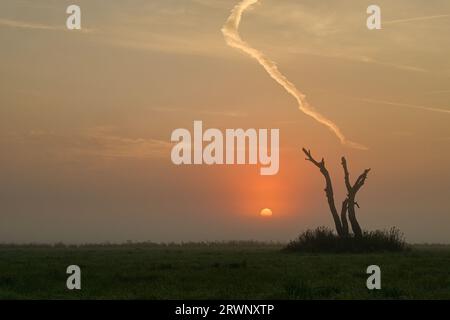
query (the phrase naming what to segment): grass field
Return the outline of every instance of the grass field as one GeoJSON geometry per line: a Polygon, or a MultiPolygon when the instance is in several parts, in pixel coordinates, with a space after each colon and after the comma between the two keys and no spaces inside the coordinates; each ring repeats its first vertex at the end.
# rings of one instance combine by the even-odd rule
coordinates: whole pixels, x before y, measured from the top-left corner
{"type": "Polygon", "coordinates": [[[450,246],[416,246],[411,251],[403,253],[369,254],[296,254],[280,252],[280,245],[251,243],[226,243],[228,244],[144,245],[139,244],[71,247],[59,246],[0,246],[0,298],[5,299],[294,299],[450,299],[450,246]],[[372,264],[380,265],[382,273],[382,290],[369,291],[366,287],[366,267],[372,264]],[[82,275],[82,289],[73,291],[66,290],[66,267],[72,264],[80,265],[82,275]]]}

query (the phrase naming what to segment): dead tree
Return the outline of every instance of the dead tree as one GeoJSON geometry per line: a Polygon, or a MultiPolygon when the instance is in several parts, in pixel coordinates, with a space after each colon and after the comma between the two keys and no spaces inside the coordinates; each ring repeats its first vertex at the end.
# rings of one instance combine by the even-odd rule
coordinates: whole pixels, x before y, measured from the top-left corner
{"type": "Polygon", "coordinates": [[[347,198],[342,202],[341,213],[339,217],[334,201],[334,197],[331,178],[329,173],[325,166],[323,157],[320,162],[313,158],[310,151],[304,148],[302,149],[306,156],[306,160],[312,162],[317,167],[324,176],[326,184],[325,191],[328,203],[336,228],[336,230],[339,236],[344,237],[349,236],[349,229],[348,222],[349,219],[353,233],[357,238],[362,237],[362,231],[356,217],[355,206],[359,207],[358,203],[355,200],[357,193],[364,184],[370,169],[367,169],[361,174],[353,185],[350,183],[350,179],[346,159],[342,156],[342,164],[344,171],[344,179],[347,190],[347,198]],[[348,221],[347,219],[347,211],[348,212],[348,221]]]}

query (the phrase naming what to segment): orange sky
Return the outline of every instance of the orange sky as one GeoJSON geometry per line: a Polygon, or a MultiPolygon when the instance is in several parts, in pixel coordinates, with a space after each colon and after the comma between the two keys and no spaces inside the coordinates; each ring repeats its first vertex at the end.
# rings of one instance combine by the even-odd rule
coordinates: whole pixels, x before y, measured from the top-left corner
{"type": "Polygon", "coordinates": [[[365,27],[366,9],[371,1],[319,1],[263,0],[244,15],[240,31],[243,38],[275,61],[282,72],[306,95],[311,105],[338,125],[349,139],[364,144],[369,150],[365,151],[344,147],[331,132],[298,110],[296,103],[253,59],[226,45],[220,30],[235,3],[227,0],[113,1],[81,1],[83,32],[65,30],[65,9],[71,1],[7,1],[0,2],[0,230],[0,242],[84,242],[136,240],[169,241],[247,239],[286,241],[303,230],[333,223],[324,197],[322,175],[301,155],[301,147],[310,148],[317,157],[325,157],[335,184],[337,205],[345,194],[339,157],[346,155],[353,178],[367,167],[372,168],[366,184],[359,194],[359,220],[366,229],[400,227],[410,242],[450,242],[450,169],[450,126],[450,40],[450,4],[447,0],[377,1],[382,8],[383,30],[370,31],[365,27]],[[208,128],[280,128],[280,172],[274,176],[261,176],[255,166],[174,166],[170,160],[170,133],[177,128],[192,128],[193,120],[201,120],[208,128]],[[273,209],[273,217],[261,219],[258,213],[265,207],[273,209]]]}

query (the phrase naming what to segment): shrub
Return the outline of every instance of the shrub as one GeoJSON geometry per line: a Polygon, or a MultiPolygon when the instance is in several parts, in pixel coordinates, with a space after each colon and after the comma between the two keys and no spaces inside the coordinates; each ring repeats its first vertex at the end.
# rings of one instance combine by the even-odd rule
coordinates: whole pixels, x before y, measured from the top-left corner
{"type": "Polygon", "coordinates": [[[364,231],[362,238],[356,238],[353,234],[346,237],[340,237],[327,227],[320,227],[314,230],[308,230],[304,232],[296,239],[288,243],[283,250],[289,252],[322,253],[338,253],[342,252],[353,253],[384,252],[386,251],[395,252],[407,250],[408,248],[403,235],[398,228],[393,227],[389,230],[364,231]]]}

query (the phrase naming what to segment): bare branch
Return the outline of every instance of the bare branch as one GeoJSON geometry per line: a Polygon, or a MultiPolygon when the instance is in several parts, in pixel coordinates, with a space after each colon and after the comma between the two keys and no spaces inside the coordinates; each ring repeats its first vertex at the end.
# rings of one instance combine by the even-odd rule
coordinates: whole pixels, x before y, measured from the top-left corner
{"type": "Polygon", "coordinates": [[[321,162],[319,162],[312,157],[310,150],[308,150],[304,148],[302,148],[303,151],[307,157],[306,160],[311,162],[317,166],[317,167],[322,168],[324,165],[324,160],[323,157],[321,162]]]}
{"type": "Polygon", "coordinates": [[[352,188],[350,181],[348,168],[347,167],[347,163],[345,157],[343,157],[342,156],[341,161],[344,171],[344,178],[346,187],[348,192],[350,192],[352,188]]]}
{"type": "Polygon", "coordinates": [[[353,189],[354,193],[356,194],[359,190],[364,184],[368,174],[369,173],[371,169],[370,168],[365,170],[364,171],[360,176],[359,176],[354,185],[352,189],[353,189]]]}

